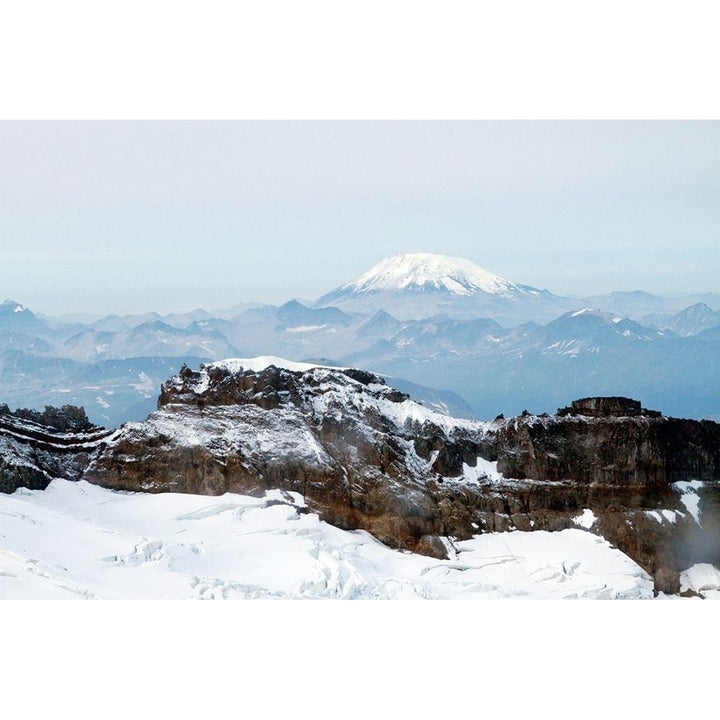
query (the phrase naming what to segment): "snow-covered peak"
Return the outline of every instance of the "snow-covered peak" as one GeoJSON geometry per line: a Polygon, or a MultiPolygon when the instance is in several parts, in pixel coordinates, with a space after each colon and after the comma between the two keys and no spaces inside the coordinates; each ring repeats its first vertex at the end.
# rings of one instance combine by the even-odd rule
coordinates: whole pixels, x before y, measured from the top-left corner
{"type": "Polygon", "coordinates": [[[502,294],[518,292],[519,288],[509,281],[484,269],[467,259],[446,256],[437,254],[415,253],[394,256],[386,259],[374,266],[354,281],[344,285],[341,289],[359,293],[374,291],[391,291],[412,288],[430,288],[448,291],[456,295],[470,295],[480,292],[495,294],[502,294]]]}
{"type": "Polygon", "coordinates": [[[25,312],[27,309],[22,305],[11,299],[7,299],[2,303],[2,307],[7,313],[8,311],[17,313],[20,312],[25,312]]]}

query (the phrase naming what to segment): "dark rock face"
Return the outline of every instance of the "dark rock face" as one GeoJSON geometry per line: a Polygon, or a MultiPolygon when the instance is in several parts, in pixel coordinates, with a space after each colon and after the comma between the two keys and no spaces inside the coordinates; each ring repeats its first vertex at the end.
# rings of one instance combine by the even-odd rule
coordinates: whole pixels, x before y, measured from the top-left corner
{"type": "Polygon", "coordinates": [[[675,481],[691,479],[713,481],[720,481],[720,424],[709,421],[697,421],[668,418],[626,417],[552,417],[540,418],[531,416],[496,423],[496,453],[499,471],[507,477],[556,481],[569,480],[586,484],[590,483],[623,486],[664,487],[675,481]]]}
{"type": "MultiPolygon", "coordinates": [[[[301,492],[312,509],[324,519],[342,528],[364,528],[392,547],[415,549],[423,536],[436,536],[464,529],[453,525],[448,529],[428,482],[440,473],[461,474],[463,457],[477,458],[477,445],[465,431],[451,435],[431,424],[422,424],[421,455],[413,449],[421,424],[411,419],[400,425],[391,416],[408,399],[377,376],[358,370],[294,372],[272,366],[258,373],[211,364],[198,373],[184,367],[176,377],[162,386],[158,411],[144,423],[126,425],[111,447],[97,455],[84,477],[103,486],[129,490],[261,494],[270,487],[301,492]],[[192,441],[184,432],[192,427],[192,441]]],[[[430,553],[443,545],[427,541],[422,546],[430,553]]]]}
{"type": "Polygon", "coordinates": [[[642,408],[640,402],[626,397],[589,397],[573,401],[569,407],[559,409],[557,414],[561,416],[570,415],[582,415],[590,417],[636,417],[642,415],[653,417],[659,417],[662,413],[642,408]]]}
{"type": "Polygon", "coordinates": [[[654,586],[657,593],[678,594],[680,591],[680,581],[679,574],[675,571],[665,568],[660,568],[655,572],[654,579],[654,586]]]}
{"type": "MultiPolygon", "coordinates": [[[[697,562],[720,563],[720,424],[707,421],[691,421],[638,413],[621,417],[566,416],[517,418],[497,423],[495,451],[499,470],[506,478],[531,479],[557,484],[557,488],[543,502],[556,507],[564,502],[566,510],[578,512],[583,508],[590,508],[598,518],[593,530],[601,534],[653,574],[659,569],[675,572],[697,562]],[[683,502],[682,483],[696,482],[701,518],[696,521],[683,502]]],[[[668,578],[667,572],[658,577],[668,578]]]]}
{"type": "Polygon", "coordinates": [[[44,412],[20,409],[12,413],[6,405],[0,405],[0,492],[11,493],[20,487],[32,489],[45,489],[51,480],[56,477],[76,480],[81,477],[98,443],[109,436],[112,432],[88,423],[84,409],[71,406],[57,408],[47,405],[44,412]]]}
{"type": "Polygon", "coordinates": [[[1,404],[0,409],[0,416],[11,416],[15,418],[27,420],[45,426],[50,430],[65,432],[82,432],[97,429],[88,419],[84,408],[70,405],[65,405],[60,408],[52,406],[46,406],[43,412],[18,407],[13,413],[6,404],[1,404]]]}

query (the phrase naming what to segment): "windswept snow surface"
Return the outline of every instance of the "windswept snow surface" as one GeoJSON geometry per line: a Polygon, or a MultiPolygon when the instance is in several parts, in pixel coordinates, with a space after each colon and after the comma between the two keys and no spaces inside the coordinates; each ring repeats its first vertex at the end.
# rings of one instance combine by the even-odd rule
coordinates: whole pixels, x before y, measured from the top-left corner
{"type": "Polygon", "coordinates": [[[700,593],[707,599],[715,599],[720,600],[720,570],[708,563],[699,563],[692,566],[683,572],[680,577],[681,591],[690,590],[700,593]]]}
{"type": "MultiPolygon", "coordinates": [[[[283,368],[291,371],[300,372],[305,372],[320,367],[331,367],[298,362],[274,356],[259,356],[252,358],[232,358],[208,364],[208,367],[222,367],[234,373],[244,370],[248,370],[254,372],[260,372],[272,365],[278,368],[283,368]]],[[[338,370],[344,368],[329,368],[338,370]]]]}
{"type": "Polygon", "coordinates": [[[204,598],[320,598],[461,599],[521,597],[532,598],[652,598],[652,579],[632,560],[597,536],[579,529],[550,532],[485,534],[451,545],[451,560],[442,560],[391,550],[363,531],[341,531],[306,511],[301,495],[270,490],[263,499],[231,494],[215,497],[178,494],[148,494],[111,491],[83,482],[54,480],[45,491],[18,490],[13,495],[0,495],[0,598],[204,598]]]}

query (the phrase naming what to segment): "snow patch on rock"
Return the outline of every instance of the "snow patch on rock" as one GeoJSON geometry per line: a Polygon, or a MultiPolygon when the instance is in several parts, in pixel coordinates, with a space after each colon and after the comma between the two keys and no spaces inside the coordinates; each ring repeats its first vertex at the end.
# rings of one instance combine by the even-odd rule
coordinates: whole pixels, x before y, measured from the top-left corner
{"type": "Polygon", "coordinates": [[[585,508],[581,514],[573,518],[573,522],[578,525],[586,529],[590,529],[595,522],[596,522],[597,518],[591,509],[585,508]]]}
{"type": "Polygon", "coordinates": [[[701,525],[700,521],[699,496],[697,492],[705,484],[701,481],[695,480],[689,481],[678,481],[672,484],[673,489],[680,493],[680,499],[687,510],[698,524],[701,525]]]}

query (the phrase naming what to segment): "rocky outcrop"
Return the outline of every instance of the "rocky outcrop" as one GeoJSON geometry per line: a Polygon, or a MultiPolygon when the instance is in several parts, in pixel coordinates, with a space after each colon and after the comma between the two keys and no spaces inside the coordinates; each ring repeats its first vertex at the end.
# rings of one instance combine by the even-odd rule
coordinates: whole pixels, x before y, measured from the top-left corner
{"type": "Polygon", "coordinates": [[[45,406],[44,412],[22,408],[11,411],[7,404],[0,404],[0,418],[11,417],[20,420],[27,420],[43,426],[52,431],[59,432],[85,432],[99,429],[89,421],[84,408],[71,405],[65,405],[59,408],[52,406],[45,406]]]}
{"type": "Polygon", "coordinates": [[[429,411],[369,372],[315,367],[247,367],[244,361],[224,361],[193,370],[185,367],[162,386],[157,411],[140,423],[128,423],[112,434],[100,430],[81,436],[53,432],[50,436],[26,419],[22,433],[15,427],[12,440],[35,453],[29,462],[12,471],[29,487],[41,486],[54,473],[63,477],[82,478],[109,488],[147,492],[180,492],[216,495],[228,492],[261,495],[270,488],[304,494],[309,509],[340,528],[367,530],[389,546],[444,557],[454,541],[483,532],[583,528],[602,536],[633,558],[655,578],[657,591],[678,592],[680,572],[702,561],[720,566],[720,424],[667,418],[627,398],[584,398],[552,417],[528,415],[486,423],[454,419],[429,411]],[[53,457],[64,462],[52,468],[53,457]]]}
{"type": "Polygon", "coordinates": [[[639,401],[624,397],[588,397],[573,401],[569,407],[558,409],[557,416],[578,415],[593,417],[635,417],[639,416],[660,417],[661,413],[657,411],[644,409],[639,401]]]}
{"type": "Polygon", "coordinates": [[[83,409],[72,406],[54,407],[47,405],[44,412],[21,409],[13,412],[5,405],[0,405],[0,492],[10,493],[21,487],[32,489],[45,489],[51,480],[56,477],[76,480],[81,477],[99,443],[115,432],[90,424],[83,409]]]}
{"type": "Polygon", "coordinates": [[[698,421],[646,416],[612,417],[568,416],[528,416],[497,422],[495,430],[495,451],[499,469],[506,477],[556,481],[570,480],[585,485],[596,484],[626,487],[638,486],[661,488],[680,480],[720,481],[720,424],[709,421],[698,421]]]}
{"type": "Polygon", "coordinates": [[[479,532],[584,527],[607,538],[654,575],[659,589],[674,588],[680,571],[696,562],[720,563],[719,512],[720,424],[665,418],[627,398],[581,399],[554,417],[529,415],[487,423],[453,420],[428,411],[366,371],[321,369],[293,370],[272,366],[256,371],[228,362],[203,366],[198,372],[186,368],[162,386],[158,411],[144,423],[126,425],[89,466],[85,478],[108,487],[155,492],[170,490],[216,494],[228,491],[259,494],[272,487],[303,493],[311,510],[342,528],[363,528],[391,546],[439,556],[446,553],[441,537],[463,539],[479,532]]]}
{"type": "Polygon", "coordinates": [[[320,368],[299,372],[271,366],[258,372],[216,363],[195,372],[186,368],[161,387],[159,410],[144,423],[126,424],[113,442],[95,459],[84,476],[93,483],[126,490],[261,494],[271,488],[301,492],[312,509],[340,528],[364,528],[391,546],[445,554],[444,546],[431,540],[441,535],[467,533],[451,513],[443,513],[435,487],[444,473],[461,477],[463,460],[475,462],[479,449],[476,424],[470,421],[437,425],[447,419],[417,405],[375,375],[359,370],[334,371],[320,368]]]}
{"type": "Polygon", "coordinates": [[[719,563],[720,556],[720,423],[664,418],[658,413],[641,409],[638,403],[618,409],[618,398],[596,398],[572,403],[573,412],[543,417],[528,416],[497,422],[494,430],[496,467],[505,477],[554,484],[555,489],[544,501],[571,513],[591,509],[596,519],[592,527],[654,574],[661,570],[659,583],[663,588],[673,584],[667,579],[673,573],[696,562],[719,563]],[[608,407],[625,412],[621,417],[608,414],[608,407]],[[591,411],[587,414],[578,414],[580,409],[591,411]],[[697,514],[688,510],[696,505],[697,514]]]}

